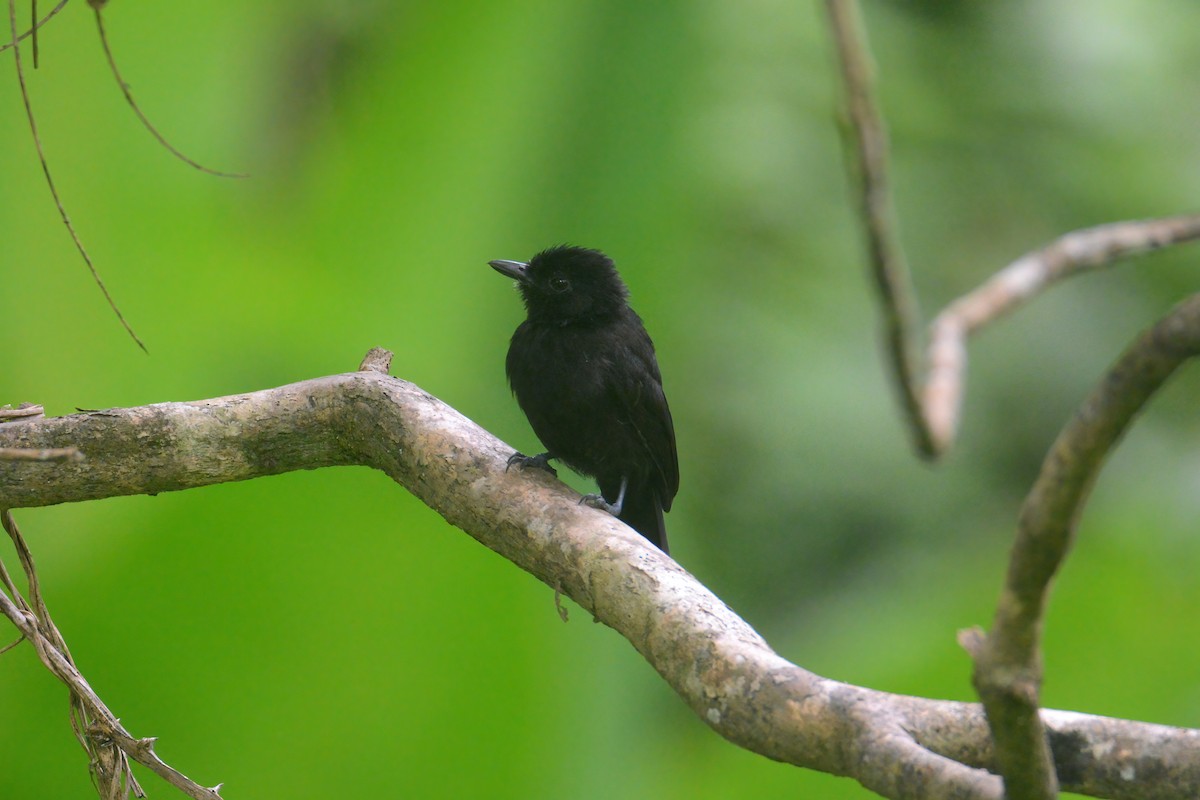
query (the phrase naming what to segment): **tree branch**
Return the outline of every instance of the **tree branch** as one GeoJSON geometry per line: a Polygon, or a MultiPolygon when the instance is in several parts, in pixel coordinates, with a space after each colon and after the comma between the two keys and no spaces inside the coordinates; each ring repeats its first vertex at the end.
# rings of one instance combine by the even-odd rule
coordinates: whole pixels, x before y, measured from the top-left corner
{"type": "Polygon", "coordinates": [[[1005,316],[1061,280],[1084,272],[1110,266],[1120,260],[1200,238],[1200,214],[1165,218],[1111,223],[1065,234],[1044,247],[1021,257],[998,272],[982,285],[948,305],[934,320],[930,327],[930,341],[927,353],[928,370],[920,401],[934,442],[939,452],[948,449],[956,437],[964,392],[966,368],[966,342],[969,336],[988,324],[1005,316]]]}
{"type": "Polygon", "coordinates": [[[974,681],[994,731],[999,762],[1013,797],[1055,798],[1054,764],[1037,709],[1043,670],[1040,649],[1042,623],[1051,580],[1062,563],[1073,540],[1079,514],[1104,461],[1142,407],[1184,361],[1200,354],[1200,294],[1192,296],[1140,337],[1119,359],[1057,438],[1021,511],[1017,536],[991,634],[985,637],[979,630],[968,632],[962,640],[975,659],[974,681]]]}
{"type": "Polygon", "coordinates": [[[842,75],[847,123],[841,127],[848,159],[858,178],[860,193],[860,209],[873,277],[880,297],[886,332],[887,351],[901,401],[918,454],[933,458],[939,453],[924,413],[919,392],[920,374],[914,343],[920,318],[902,245],[896,230],[897,226],[888,179],[888,142],[885,127],[873,96],[872,69],[865,35],[856,3],[851,0],[827,0],[826,9],[842,75]]]}
{"type": "MultiPolygon", "coordinates": [[[[0,462],[0,507],[36,506],[104,497],[176,490],[297,470],[357,463],[382,470],[433,508],[450,522],[549,585],[627,638],[706,724],[735,744],[780,761],[855,779],[888,798],[1000,799],[1001,781],[994,775],[988,728],[979,705],[909,698],[833,681],[798,667],[777,655],[755,631],[685,570],[611,516],[577,503],[579,496],[547,474],[504,471],[512,449],[419,387],[372,370],[326,377],[254,393],[192,402],[83,413],[0,425],[0,446],[40,448],[76,445],[87,457],[78,463],[0,462]]],[[[1200,791],[1200,735],[1198,732],[1086,715],[1046,713],[1047,727],[1070,749],[1072,773],[1063,779],[1064,789],[1086,790],[1105,798],[1147,798],[1158,789],[1157,775],[1175,774],[1170,792],[1159,797],[1193,797],[1200,791]],[[1115,757],[1107,743],[1117,740],[1164,742],[1161,750],[1139,750],[1140,777],[1153,765],[1157,789],[1141,778],[1128,781],[1112,771],[1115,757]]]]}

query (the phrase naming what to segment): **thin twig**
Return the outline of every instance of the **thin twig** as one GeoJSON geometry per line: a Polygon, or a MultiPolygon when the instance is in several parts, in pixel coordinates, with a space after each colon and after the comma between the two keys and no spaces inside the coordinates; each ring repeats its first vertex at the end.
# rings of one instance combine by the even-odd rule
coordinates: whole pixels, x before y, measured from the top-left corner
{"type": "Polygon", "coordinates": [[[1109,266],[1120,260],[1169,246],[1200,239],[1200,214],[1166,218],[1112,223],[1068,233],[1043,248],[1025,255],[1008,265],[979,287],[948,305],[931,323],[928,356],[929,371],[922,393],[922,404],[937,452],[945,451],[954,441],[960,418],[966,371],[966,340],[983,326],[1001,318],[1062,279],[1087,271],[1109,266]]]}
{"type": "Polygon", "coordinates": [[[888,145],[886,132],[874,98],[866,35],[855,3],[851,0],[827,0],[826,6],[843,80],[845,109],[849,124],[842,128],[847,151],[857,155],[852,161],[859,181],[861,212],[868,245],[872,273],[882,302],[888,351],[896,385],[918,453],[933,458],[936,453],[923,415],[918,392],[919,372],[914,341],[919,319],[907,263],[898,234],[887,176],[888,145]]]}
{"type": "MultiPolygon", "coordinates": [[[[28,30],[16,38],[21,41],[35,34],[37,29],[43,26],[65,6],[69,0],[61,0],[49,13],[28,30]]],[[[8,41],[0,45],[0,53],[12,47],[12,42],[8,41]]]]}
{"type": "Polygon", "coordinates": [[[26,611],[30,610],[28,606],[8,571],[3,559],[0,559],[0,583],[16,605],[21,609],[26,611]]]}
{"type": "Polygon", "coordinates": [[[129,335],[143,351],[148,353],[147,348],[126,320],[102,280],[80,238],[76,232],[62,203],[51,174],[38,133],[21,59],[16,23],[15,0],[8,0],[8,4],[11,38],[10,42],[14,52],[14,57],[20,90],[32,136],[47,183],[61,218],[92,276],[96,284],[100,289],[109,305],[129,335]]]}
{"type": "Polygon", "coordinates": [[[33,646],[43,664],[70,689],[71,697],[71,721],[77,737],[90,757],[89,767],[98,792],[103,799],[146,795],[130,770],[129,759],[137,761],[195,800],[220,800],[219,787],[209,788],[199,785],[162,761],[154,751],[154,738],[134,738],[121,724],[78,671],[62,636],[52,620],[42,594],[38,575],[29,549],[9,510],[0,511],[0,521],[12,540],[24,569],[29,589],[29,601],[22,599],[0,561],[0,577],[8,591],[0,593],[0,610],[33,646]]]}
{"type": "Polygon", "coordinates": [[[4,654],[18,646],[26,640],[25,636],[23,634],[14,641],[3,647],[0,647],[0,655],[4,654]]]}
{"type": "MultiPolygon", "coordinates": [[[[109,738],[88,735],[95,719],[83,701],[80,693],[69,685],[69,717],[75,736],[89,757],[89,771],[96,789],[102,800],[118,800],[129,797],[131,792],[140,797],[145,796],[129,768],[128,760],[123,752],[113,748],[109,738]]],[[[0,512],[0,523],[11,538],[25,574],[28,587],[28,602],[22,601],[23,610],[35,621],[38,635],[31,637],[27,631],[23,631],[41,657],[52,649],[71,667],[76,666],[64,638],[52,619],[41,590],[40,579],[30,551],[9,509],[0,512]]],[[[9,579],[7,583],[15,597],[19,597],[9,579]]]]}
{"type": "Polygon", "coordinates": [[[1043,463],[1041,472],[1022,508],[1018,532],[991,633],[985,636],[979,629],[963,632],[962,641],[975,660],[974,682],[985,707],[996,744],[996,753],[1010,797],[1054,798],[1057,791],[1053,764],[1038,709],[1042,674],[1040,640],[1049,586],[1072,544],[1080,511],[1106,458],[1142,407],[1183,362],[1200,354],[1200,297],[1199,293],[1186,300],[1144,334],[1121,356],[1060,434],[1043,463]]]}
{"type": "Polygon", "coordinates": [[[179,159],[198,170],[213,175],[222,177],[245,178],[248,174],[218,171],[200,164],[184,154],[175,147],[161,134],[144,113],[135,100],[128,84],[122,77],[109,44],[104,25],[102,10],[104,3],[90,2],[94,9],[100,40],[111,71],[126,100],[144,126],[162,146],[179,159]]]}
{"type": "Polygon", "coordinates": [[[0,408],[0,423],[6,422],[14,419],[18,419],[44,416],[44,408],[42,405],[29,403],[22,403],[15,409],[7,405],[0,408]]]}

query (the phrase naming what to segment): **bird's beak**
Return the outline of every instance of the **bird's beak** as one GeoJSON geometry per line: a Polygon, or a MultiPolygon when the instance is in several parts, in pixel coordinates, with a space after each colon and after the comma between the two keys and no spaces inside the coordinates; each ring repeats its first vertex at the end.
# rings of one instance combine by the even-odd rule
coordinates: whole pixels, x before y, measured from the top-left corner
{"type": "Polygon", "coordinates": [[[490,266],[502,274],[513,279],[523,283],[526,279],[527,263],[507,260],[493,260],[488,262],[490,266]]]}

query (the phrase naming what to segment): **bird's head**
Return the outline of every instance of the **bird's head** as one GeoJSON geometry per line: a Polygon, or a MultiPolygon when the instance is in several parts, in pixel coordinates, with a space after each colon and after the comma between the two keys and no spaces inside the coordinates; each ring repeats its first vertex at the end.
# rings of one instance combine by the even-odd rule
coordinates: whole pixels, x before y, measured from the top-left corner
{"type": "Polygon", "coordinates": [[[495,270],[517,281],[530,319],[536,321],[564,324],[591,319],[600,319],[618,314],[626,305],[628,290],[618,274],[611,259],[600,251],[575,246],[561,245],[541,251],[528,262],[497,260],[488,262],[495,270]]]}

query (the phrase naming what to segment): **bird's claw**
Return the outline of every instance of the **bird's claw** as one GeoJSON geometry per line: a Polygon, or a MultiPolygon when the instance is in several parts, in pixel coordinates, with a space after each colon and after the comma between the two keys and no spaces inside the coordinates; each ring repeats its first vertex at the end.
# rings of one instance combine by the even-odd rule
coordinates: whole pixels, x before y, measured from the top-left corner
{"type": "Polygon", "coordinates": [[[614,516],[619,516],[620,509],[617,505],[607,502],[602,495],[595,493],[583,495],[579,500],[579,504],[585,504],[589,506],[606,512],[614,516]]]}
{"type": "Polygon", "coordinates": [[[506,466],[506,472],[515,464],[519,465],[522,469],[532,467],[544,470],[557,477],[557,471],[548,464],[552,456],[548,453],[543,453],[533,456],[527,456],[519,452],[515,452],[507,459],[506,466]]]}

